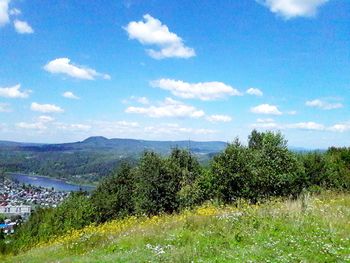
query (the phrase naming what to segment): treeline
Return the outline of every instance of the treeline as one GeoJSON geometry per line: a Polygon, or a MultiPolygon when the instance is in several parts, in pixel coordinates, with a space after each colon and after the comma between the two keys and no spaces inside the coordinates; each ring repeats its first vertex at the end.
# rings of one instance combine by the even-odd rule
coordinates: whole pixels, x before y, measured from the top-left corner
{"type": "MultiPolygon", "coordinates": [[[[0,151],[0,166],[7,172],[15,172],[30,173],[35,172],[36,174],[73,181],[77,183],[95,183],[101,180],[101,178],[108,176],[123,160],[114,154],[110,153],[92,152],[60,152],[62,151],[42,152],[4,151],[0,151]]],[[[135,162],[133,157],[127,157],[131,162],[135,162]]]]}
{"type": "Polygon", "coordinates": [[[141,216],[147,216],[163,213],[172,213],[196,206],[208,201],[223,204],[232,203],[241,198],[249,200],[253,202],[262,201],[274,196],[295,198],[303,191],[319,191],[323,189],[333,189],[346,191],[350,189],[350,148],[330,148],[326,153],[316,152],[301,154],[297,154],[288,150],[286,141],[281,133],[265,132],[258,132],[254,130],[248,138],[248,146],[244,145],[237,139],[222,152],[215,156],[208,167],[201,166],[196,158],[188,151],[174,148],[169,157],[163,157],[153,152],[145,152],[141,158],[138,165],[133,167],[125,163],[109,177],[103,181],[91,195],[80,193],[73,194],[56,209],[40,209],[33,213],[28,221],[19,228],[8,246],[14,251],[19,251],[36,243],[44,241],[73,229],[81,228],[92,223],[99,223],[132,215],[141,216]]]}

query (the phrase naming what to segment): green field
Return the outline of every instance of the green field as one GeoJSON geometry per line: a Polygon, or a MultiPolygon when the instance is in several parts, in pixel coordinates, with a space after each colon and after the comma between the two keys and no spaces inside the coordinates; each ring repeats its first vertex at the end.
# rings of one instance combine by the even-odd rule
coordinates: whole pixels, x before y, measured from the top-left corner
{"type": "Polygon", "coordinates": [[[325,192],[319,195],[305,195],[297,200],[276,200],[256,205],[250,205],[242,201],[233,206],[220,207],[211,205],[203,206],[194,210],[184,212],[180,214],[159,216],[148,218],[140,218],[130,217],[126,219],[114,221],[98,226],[90,226],[85,228],[54,239],[46,244],[37,244],[35,248],[16,256],[3,257],[2,262],[151,262],[350,262],[350,194],[325,192]]]}

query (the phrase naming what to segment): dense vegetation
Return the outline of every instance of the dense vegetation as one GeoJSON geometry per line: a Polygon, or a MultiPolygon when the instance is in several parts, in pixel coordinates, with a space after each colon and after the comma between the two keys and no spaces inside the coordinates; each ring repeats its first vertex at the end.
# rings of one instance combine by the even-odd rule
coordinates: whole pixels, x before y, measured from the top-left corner
{"type": "Polygon", "coordinates": [[[83,193],[74,194],[56,209],[42,209],[35,212],[26,223],[21,226],[9,244],[10,252],[17,252],[30,247],[34,244],[47,241],[74,229],[80,229],[92,223],[103,223],[111,220],[134,216],[138,217],[177,213],[201,205],[206,202],[223,205],[236,203],[240,200],[244,199],[253,204],[265,201],[275,197],[286,197],[295,199],[303,193],[309,191],[316,192],[325,189],[331,189],[339,191],[346,191],[350,189],[350,148],[331,148],[325,153],[315,152],[303,154],[297,154],[288,150],[286,141],[280,133],[253,131],[249,137],[248,146],[244,146],[237,139],[226,147],[224,151],[214,157],[209,167],[202,167],[196,158],[188,151],[175,148],[167,158],[150,151],[144,153],[136,167],[132,167],[126,163],[116,170],[111,177],[106,178],[90,196],[83,193]]]}
{"type": "Polygon", "coordinates": [[[148,141],[124,139],[107,139],[103,137],[91,137],[81,142],[61,144],[28,144],[22,143],[0,142],[0,166],[8,172],[35,173],[41,175],[64,179],[81,184],[87,184],[96,183],[108,175],[125,160],[134,165],[136,161],[145,150],[151,150],[162,155],[167,155],[174,146],[181,148],[189,148],[191,152],[199,156],[201,161],[205,162],[209,159],[211,155],[220,151],[225,147],[226,143],[220,142],[200,142],[178,141],[171,142],[163,141],[148,141]]]}
{"type": "MultiPolygon", "coordinates": [[[[0,151],[0,166],[4,168],[8,172],[19,172],[28,174],[33,173],[41,175],[64,179],[81,184],[91,184],[97,182],[102,178],[110,174],[112,170],[124,160],[118,158],[113,155],[96,152],[78,152],[74,153],[56,152],[42,152],[36,153],[25,151],[9,151],[0,151]]],[[[130,156],[128,160],[133,160],[130,156]]]]}
{"type": "Polygon", "coordinates": [[[29,251],[21,253],[16,256],[0,257],[0,261],[6,263],[58,262],[65,263],[76,262],[169,262],[173,263],[182,262],[279,262],[283,263],[296,262],[349,262],[350,248],[350,209],[350,195],[345,193],[324,192],[316,195],[303,194],[296,200],[272,200],[259,204],[249,204],[243,201],[228,206],[206,205],[177,214],[148,217],[130,217],[110,221],[97,226],[91,225],[37,245],[29,251]]]}

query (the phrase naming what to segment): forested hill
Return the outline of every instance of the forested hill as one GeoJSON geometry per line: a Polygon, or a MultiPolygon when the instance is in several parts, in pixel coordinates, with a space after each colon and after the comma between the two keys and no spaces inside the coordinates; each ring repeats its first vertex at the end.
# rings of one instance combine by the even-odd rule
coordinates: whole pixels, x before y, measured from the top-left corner
{"type": "Polygon", "coordinates": [[[104,137],[90,137],[80,142],[76,142],[59,144],[41,144],[0,141],[0,166],[7,171],[16,172],[35,173],[55,177],[63,178],[81,183],[85,182],[89,183],[97,181],[102,177],[108,175],[123,160],[127,160],[134,163],[142,153],[148,150],[156,152],[163,155],[169,154],[172,148],[178,147],[179,148],[188,149],[202,161],[206,161],[214,155],[223,150],[228,143],[216,141],[207,142],[185,141],[152,141],[129,139],[108,139],[104,137]]]}
{"type": "Polygon", "coordinates": [[[162,154],[167,154],[175,147],[188,149],[195,154],[207,154],[221,152],[228,143],[217,141],[204,142],[190,141],[153,141],[130,139],[110,139],[100,136],[95,137],[90,137],[80,142],[57,144],[43,144],[21,143],[16,142],[0,141],[0,149],[10,149],[20,151],[48,152],[59,151],[111,151],[125,155],[126,154],[131,154],[133,155],[141,153],[148,149],[162,154]]]}

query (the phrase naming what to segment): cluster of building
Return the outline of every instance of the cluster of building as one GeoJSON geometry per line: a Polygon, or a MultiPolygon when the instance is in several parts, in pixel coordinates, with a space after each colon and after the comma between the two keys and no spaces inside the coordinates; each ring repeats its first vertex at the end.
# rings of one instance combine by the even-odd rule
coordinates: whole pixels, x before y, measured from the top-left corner
{"type": "Polygon", "coordinates": [[[1,176],[0,181],[0,218],[5,219],[0,222],[0,232],[7,234],[15,233],[14,232],[16,225],[29,217],[33,209],[40,207],[55,207],[69,196],[69,192],[60,191],[56,191],[53,189],[48,189],[40,187],[24,185],[3,176],[1,176]]]}
{"type": "Polygon", "coordinates": [[[0,214],[6,215],[6,217],[14,215],[20,215],[27,218],[30,214],[31,210],[37,207],[55,207],[65,199],[69,194],[69,192],[60,191],[56,191],[52,189],[48,189],[40,187],[30,186],[24,185],[5,177],[0,182],[0,214]]]}

